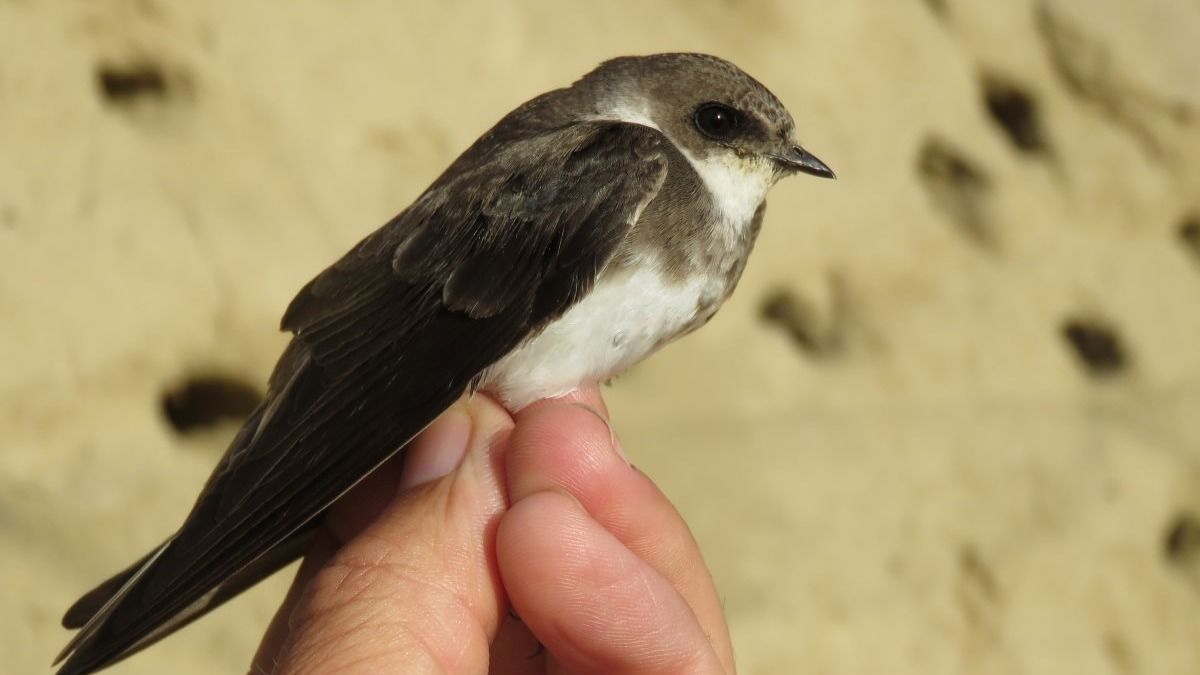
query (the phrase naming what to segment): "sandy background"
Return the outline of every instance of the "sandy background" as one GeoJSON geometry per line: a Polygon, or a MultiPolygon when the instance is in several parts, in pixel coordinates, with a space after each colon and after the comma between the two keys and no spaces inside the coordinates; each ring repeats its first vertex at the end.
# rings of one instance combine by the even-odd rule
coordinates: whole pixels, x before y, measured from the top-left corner
{"type": "MultiPolygon", "coordinates": [[[[260,387],[284,340],[274,329],[288,299],[309,277],[406,204],[467,144],[511,107],[618,54],[692,49],[726,56],[769,85],[792,110],[806,146],[838,170],[839,182],[793,179],[775,188],[761,241],[738,292],[712,324],[631,372],[609,391],[619,430],[635,461],[675,499],[698,534],[726,601],[742,673],[1200,674],[1200,5],[1194,0],[917,0],[442,3],[422,10],[397,2],[68,2],[0,0],[0,474],[0,671],[40,673],[67,637],[56,621],[71,599],[173,530],[235,427],[201,423],[213,406],[239,409],[239,389],[260,387]],[[195,377],[217,382],[184,395],[195,377]]],[[[113,672],[240,673],[287,580],[281,576],[113,672]]]]}

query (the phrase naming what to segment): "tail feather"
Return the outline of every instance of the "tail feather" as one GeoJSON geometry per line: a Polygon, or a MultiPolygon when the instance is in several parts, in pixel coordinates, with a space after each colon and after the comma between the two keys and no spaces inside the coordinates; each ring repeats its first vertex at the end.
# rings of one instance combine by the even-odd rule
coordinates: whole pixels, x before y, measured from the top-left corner
{"type": "Polygon", "coordinates": [[[62,619],[63,627],[69,629],[80,629],[114,596],[118,593],[134,574],[146,564],[154,552],[154,550],[125,569],[101,583],[77,600],[65,613],[62,619]]]}
{"type": "Polygon", "coordinates": [[[94,639],[116,608],[129,597],[163,551],[169,546],[169,542],[147,556],[136,566],[119,573],[77,601],[64,618],[64,626],[69,619],[74,623],[85,613],[91,613],[90,619],[56,659],[54,666],[66,660],[56,675],[84,675],[109,666],[146,648],[196,620],[303,555],[310,545],[319,518],[312,523],[229,578],[210,593],[125,649],[113,652],[108,641],[99,642],[94,639]],[[91,609],[107,591],[109,598],[95,610],[91,609]]]}
{"type": "Polygon", "coordinates": [[[154,562],[170,545],[169,540],[146,557],[146,563],[141,566],[121,584],[120,588],[114,593],[96,610],[85,624],[56,657],[52,665],[56,665],[69,657],[71,657],[60,671],[60,675],[65,671],[70,673],[68,669],[75,658],[87,645],[111,613],[115,609],[143,575],[153,566],[154,562]]]}

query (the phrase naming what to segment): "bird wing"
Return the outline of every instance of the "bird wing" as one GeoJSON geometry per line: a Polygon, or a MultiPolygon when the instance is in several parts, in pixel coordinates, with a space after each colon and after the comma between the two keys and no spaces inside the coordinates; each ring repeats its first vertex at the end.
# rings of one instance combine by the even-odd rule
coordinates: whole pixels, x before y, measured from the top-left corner
{"type": "Polygon", "coordinates": [[[613,122],[588,122],[522,133],[504,121],[469,148],[411,207],[372,234],[305,286],[287,309],[281,326],[295,335],[272,376],[266,401],[251,415],[213,473],[182,527],[138,568],[127,570],[80,601],[63,622],[77,624],[93,614],[60,657],[67,659],[59,674],[90,672],[121,659],[167,635],[293,559],[300,551],[278,552],[310,532],[330,504],[397,451],[447,408],[480,373],[585,295],[646,204],[654,198],[666,175],[665,137],[649,127],[613,122]]]}

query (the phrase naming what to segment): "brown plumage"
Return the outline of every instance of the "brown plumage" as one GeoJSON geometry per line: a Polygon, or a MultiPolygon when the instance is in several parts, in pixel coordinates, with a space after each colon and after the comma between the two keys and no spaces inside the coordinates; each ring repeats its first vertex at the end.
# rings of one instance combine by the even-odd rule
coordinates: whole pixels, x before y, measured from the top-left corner
{"type": "Polygon", "coordinates": [[[771,93],[736,67],[712,56],[671,54],[617,59],[604,64],[572,86],[543,95],[514,110],[472,145],[411,205],[306,285],[287,308],[281,326],[295,335],[272,375],[266,400],[245,422],[182,525],[163,545],[80,599],[64,616],[64,626],[81,629],[60,656],[63,674],[87,673],[105,667],[159,640],[300,556],[327,506],[411,440],[470,386],[479,384],[515,407],[591,379],[606,379],[664,343],[706,321],[737,283],[762,218],[762,195],[778,177],[797,170],[824,175],[829,170],[794,145],[791,117],[771,93]],[[637,316],[605,316],[629,296],[644,293],[637,316]],[[559,338],[579,348],[580,358],[554,362],[559,338]]]}

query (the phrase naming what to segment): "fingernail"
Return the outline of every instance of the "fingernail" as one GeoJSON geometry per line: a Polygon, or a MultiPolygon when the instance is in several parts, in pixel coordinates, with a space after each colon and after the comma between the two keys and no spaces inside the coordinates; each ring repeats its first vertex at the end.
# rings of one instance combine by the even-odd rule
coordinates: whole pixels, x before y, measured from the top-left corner
{"type": "Polygon", "coordinates": [[[591,413],[603,422],[607,428],[609,433],[610,446],[626,465],[631,465],[630,461],[625,453],[621,444],[615,433],[614,427],[609,419],[594,407],[582,402],[574,401],[570,404],[587,411],[591,413]]]}
{"type": "Polygon", "coordinates": [[[399,485],[401,491],[443,477],[458,467],[463,461],[471,434],[472,419],[461,405],[456,404],[446,411],[418,437],[408,449],[403,473],[399,485]]]}

